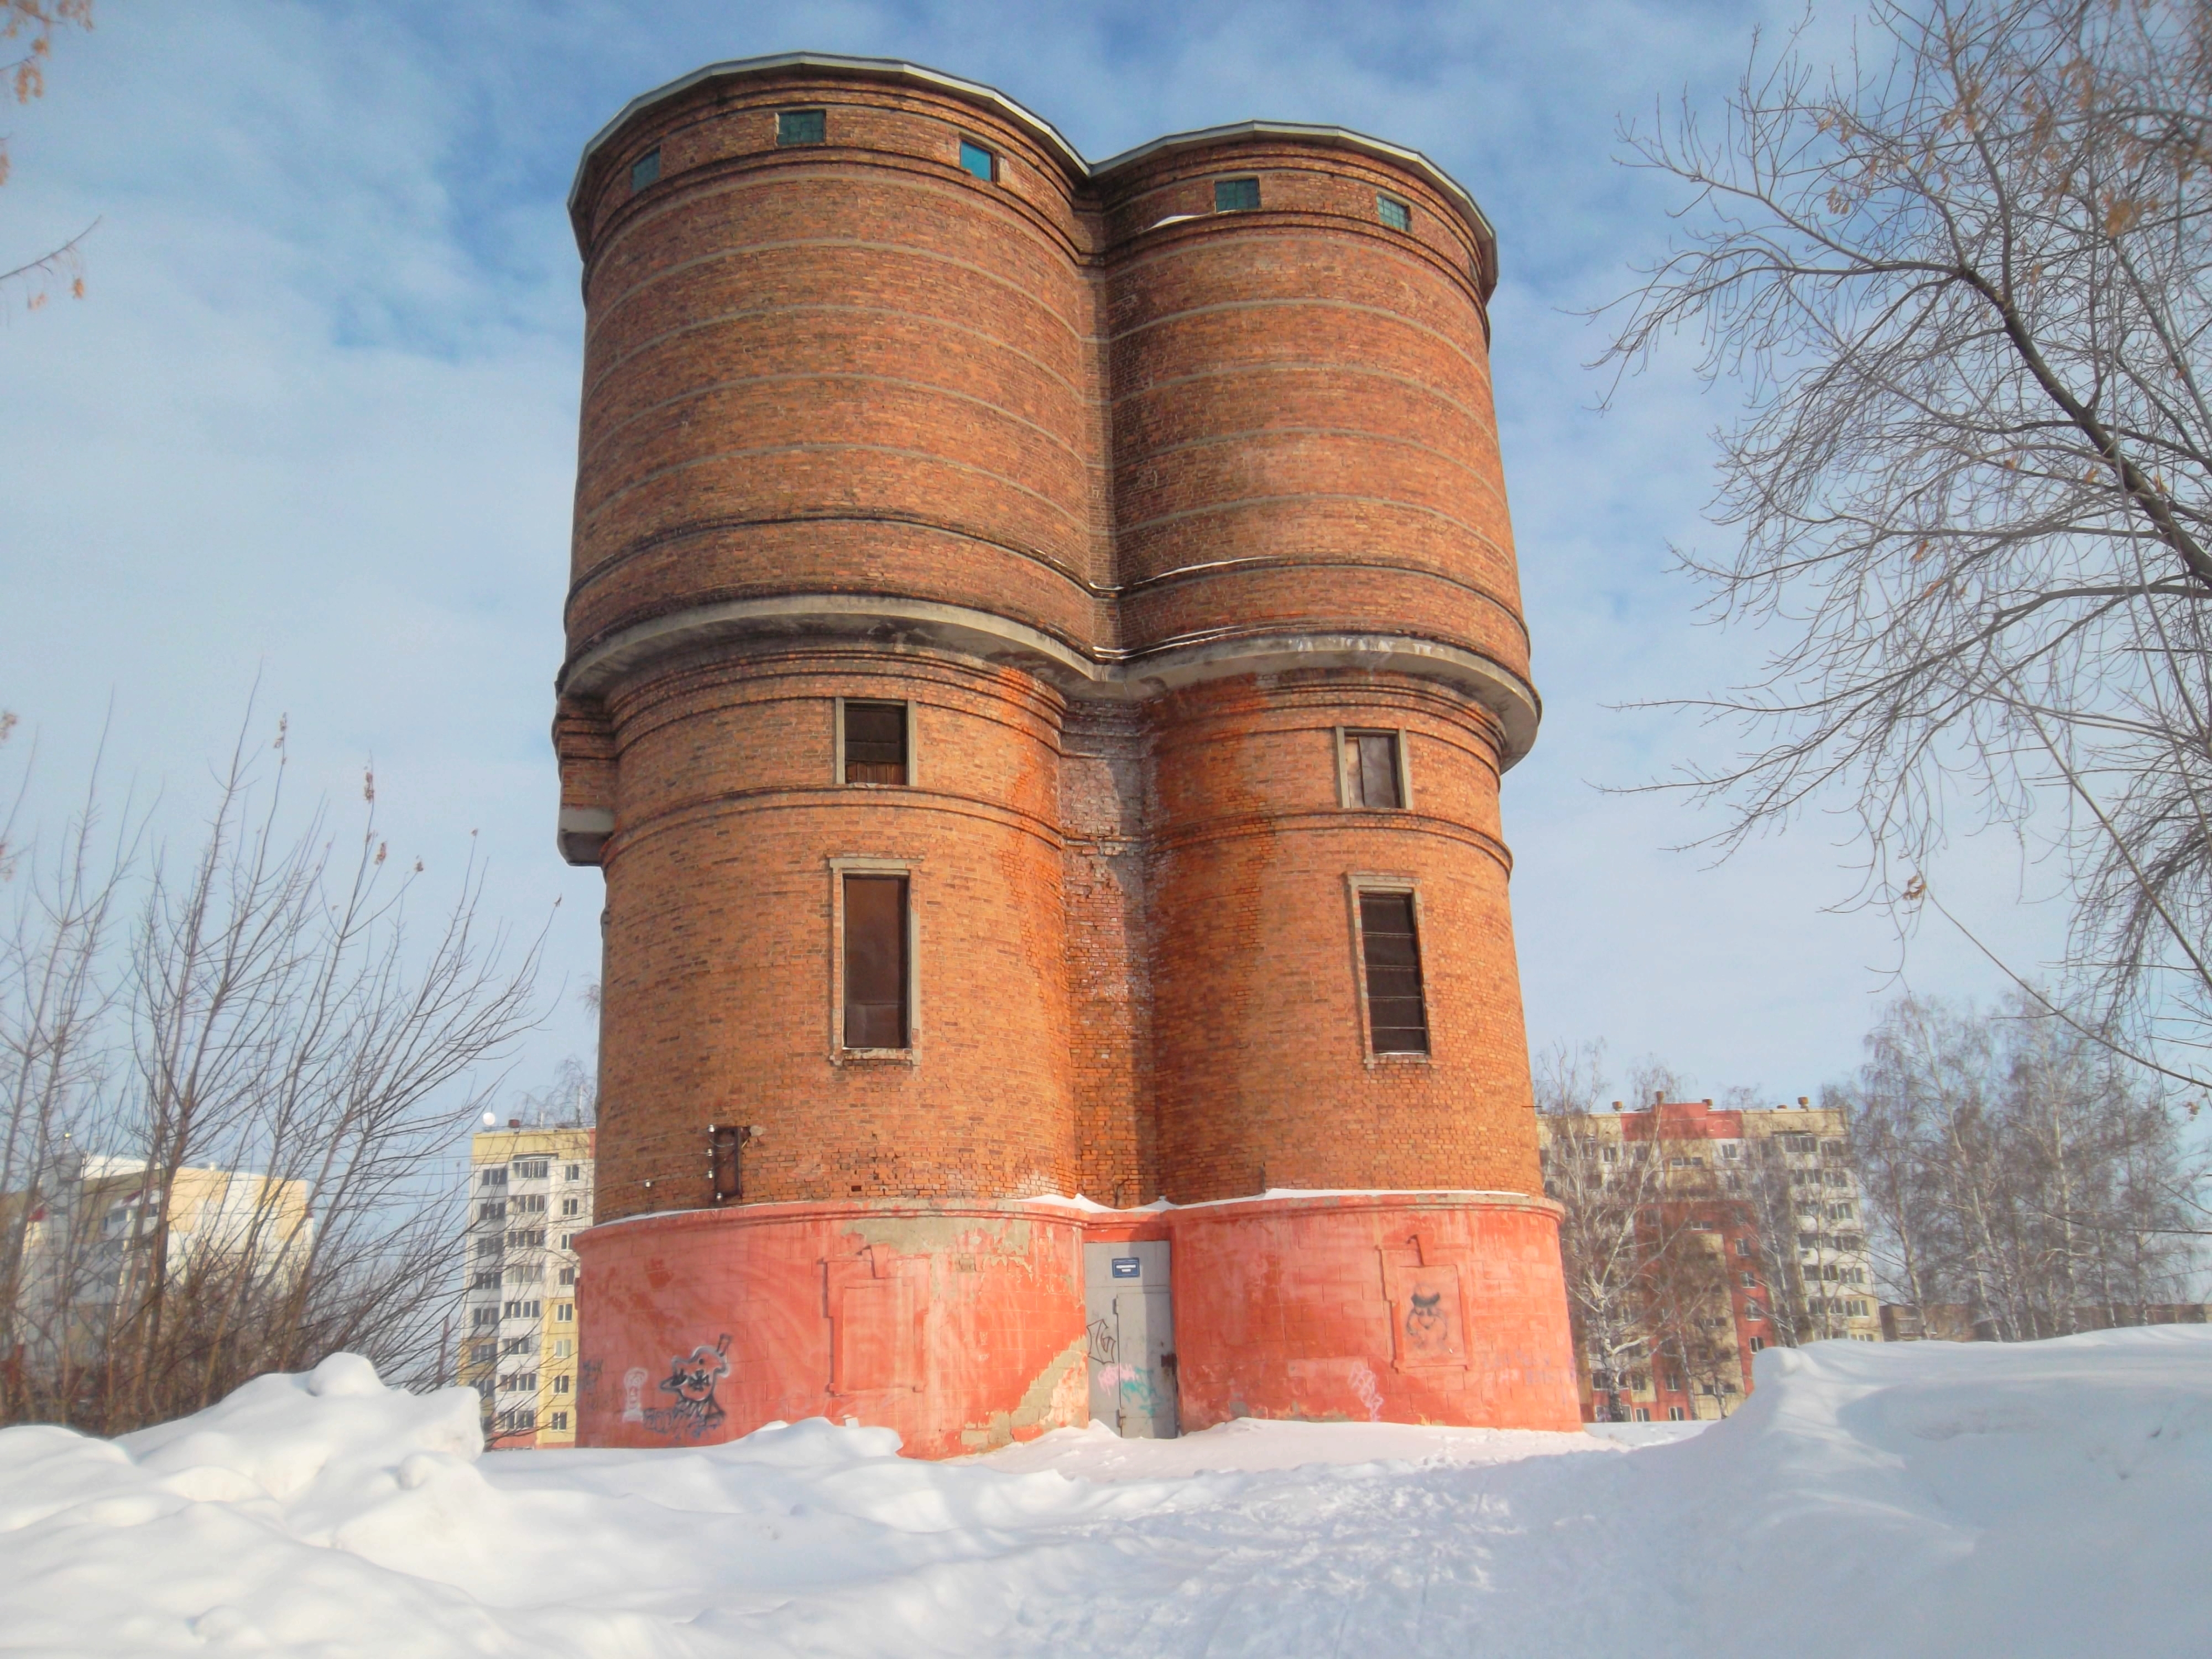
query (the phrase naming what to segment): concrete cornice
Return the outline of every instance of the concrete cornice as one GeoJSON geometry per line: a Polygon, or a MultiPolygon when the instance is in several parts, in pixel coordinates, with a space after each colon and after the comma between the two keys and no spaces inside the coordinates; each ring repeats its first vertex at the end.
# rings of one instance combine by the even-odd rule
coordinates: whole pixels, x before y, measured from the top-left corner
{"type": "Polygon", "coordinates": [[[802,593],[717,602],[689,607],[618,629],[579,652],[556,681],[562,696],[599,697],[624,678],[665,657],[719,645],[763,639],[837,639],[934,648],[1025,669],[1073,698],[1119,701],[1143,700],[1179,687],[1241,675],[1335,667],[1398,673],[1454,685],[1487,708],[1499,720],[1504,736],[1501,769],[1516,763],[1534,745],[1542,708],[1535,690],[1522,676],[1474,649],[1417,635],[1366,630],[1282,629],[1218,635],[1104,658],[1023,623],[981,611],[932,601],[869,595],[802,593]]]}
{"type": "Polygon", "coordinates": [[[1422,152],[1334,125],[1253,120],[1164,136],[1098,162],[1088,162],[1056,127],[994,88],[900,59],[799,52],[709,64],[634,98],[586,143],[566,200],[581,243],[584,233],[579,217],[586,175],[597,151],[636,116],[695,87],[714,81],[763,76],[789,70],[808,70],[921,86],[981,106],[1021,127],[1060,159],[1073,179],[1097,185],[1122,169],[1177,150],[1250,138],[1277,138],[1341,148],[1372,155],[1415,173],[1438,191],[1462,216],[1481,251],[1480,289],[1486,299],[1494,288],[1498,272],[1497,234],[1469,191],[1422,152]]]}

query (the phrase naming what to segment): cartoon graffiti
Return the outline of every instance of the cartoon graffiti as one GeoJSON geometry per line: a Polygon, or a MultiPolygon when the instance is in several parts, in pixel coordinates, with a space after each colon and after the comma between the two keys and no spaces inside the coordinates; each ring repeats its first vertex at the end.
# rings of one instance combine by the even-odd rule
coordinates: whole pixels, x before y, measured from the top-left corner
{"type": "Polygon", "coordinates": [[[625,1373],[623,1380],[624,1404],[622,1420],[627,1423],[645,1423],[645,1413],[642,1402],[643,1389],[651,1377],[649,1373],[644,1367],[632,1367],[625,1373]]]}
{"type": "Polygon", "coordinates": [[[1409,1307],[1403,1324],[1409,1352],[1422,1354],[1438,1353],[1449,1349],[1450,1336],[1448,1317],[1442,1306],[1443,1291],[1435,1289],[1425,1293],[1415,1289],[1408,1295],[1409,1307]]]}
{"type": "Polygon", "coordinates": [[[653,1431],[698,1439],[723,1422],[726,1414],[715,1399],[718,1382],[732,1370],[726,1353],[732,1338],[724,1332],[713,1349],[701,1344],[688,1356],[672,1357],[669,1375],[658,1384],[660,1392],[676,1396],[672,1404],[644,1412],[645,1425],[653,1431]]]}

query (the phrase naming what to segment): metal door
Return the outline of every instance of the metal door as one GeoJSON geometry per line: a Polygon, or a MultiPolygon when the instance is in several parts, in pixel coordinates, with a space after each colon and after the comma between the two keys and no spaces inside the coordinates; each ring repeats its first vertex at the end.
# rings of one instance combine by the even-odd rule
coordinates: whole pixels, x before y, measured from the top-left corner
{"type": "Polygon", "coordinates": [[[1169,1244],[1158,1243],[1085,1245],[1086,1319],[1088,1323],[1091,1415],[1128,1437],[1175,1437],[1179,1432],[1176,1366],[1169,1271],[1169,1244]]]}

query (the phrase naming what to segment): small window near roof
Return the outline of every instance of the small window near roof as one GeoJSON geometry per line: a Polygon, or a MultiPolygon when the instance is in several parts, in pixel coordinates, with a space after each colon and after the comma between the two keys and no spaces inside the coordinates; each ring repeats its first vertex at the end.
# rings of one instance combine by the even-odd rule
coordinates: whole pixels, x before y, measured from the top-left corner
{"type": "Polygon", "coordinates": [[[1217,179],[1214,185],[1214,208],[1217,212],[1255,210],[1261,207],[1260,184],[1256,178],[1217,179]]]}
{"type": "Polygon", "coordinates": [[[998,176],[998,158],[992,150],[963,138],[959,144],[959,164],[963,170],[981,181],[995,182],[998,176]]]}
{"type": "Polygon", "coordinates": [[[826,143],[826,111],[820,109],[781,110],[777,115],[776,141],[779,146],[815,145],[826,143]]]}
{"type": "Polygon", "coordinates": [[[660,152],[657,147],[635,161],[630,169],[630,188],[633,195],[656,182],[660,174],[660,152]]]}
{"type": "Polygon", "coordinates": [[[1406,202],[1386,196],[1377,196],[1377,210],[1380,221],[1388,228],[1402,232],[1410,231],[1410,207],[1406,202]]]}

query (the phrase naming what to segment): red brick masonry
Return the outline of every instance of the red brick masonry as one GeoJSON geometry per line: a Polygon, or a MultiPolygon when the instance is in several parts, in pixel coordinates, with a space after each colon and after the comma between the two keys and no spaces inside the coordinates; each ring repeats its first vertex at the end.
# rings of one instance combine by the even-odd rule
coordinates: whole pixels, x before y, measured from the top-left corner
{"type": "Polygon", "coordinates": [[[1416,153],[1340,130],[1258,123],[1166,138],[1096,167],[1000,94],[908,64],[799,56],[713,66],[638,100],[588,146],[569,204],[585,264],[586,343],[565,661],[557,684],[562,851],[606,880],[598,1218],[582,1242],[586,1443],[822,1412],[896,1425],[916,1450],[1026,1432],[1084,1409],[1083,1365],[1054,1370],[1081,1334],[1080,1224],[1034,1201],[1079,1192],[1122,1215],[1164,1197],[1174,1270],[1184,1423],[1249,1411],[1523,1423],[1573,1419],[1554,1237],[1540,1191],[1498,788],[1538,725],[1489,380],[1495,237],[1467,192],[1416,153]],[[848,1052],[839,1033],[841,871],[902,874],[913,911],[908,1048],[848,1052]],[[1428,1052],[1370,1053],[1358,921],[1363,890],[1409,894],[1419,938],[1428,1052]],[[906,704],[913,748],[905,785],[842,783],[836,741],[840,698],[906,704]],[[1359,805],[1340,773],[1345,730],[1395,732],[1405,762],[1400,805],[1359,805]],[[741,1194],[716,1211],[709,1126],[746,1127],[741,1194]],[[1242,1204],[1271,1188],[1505,1194],[1401,1200],[1242,1204]],[[821,112],[821,143],[779,143],[781,112],[821,112]],[[1422,1284],[1418,1349],[1393,1309],[1411,1273],[1422,1284]]]}

